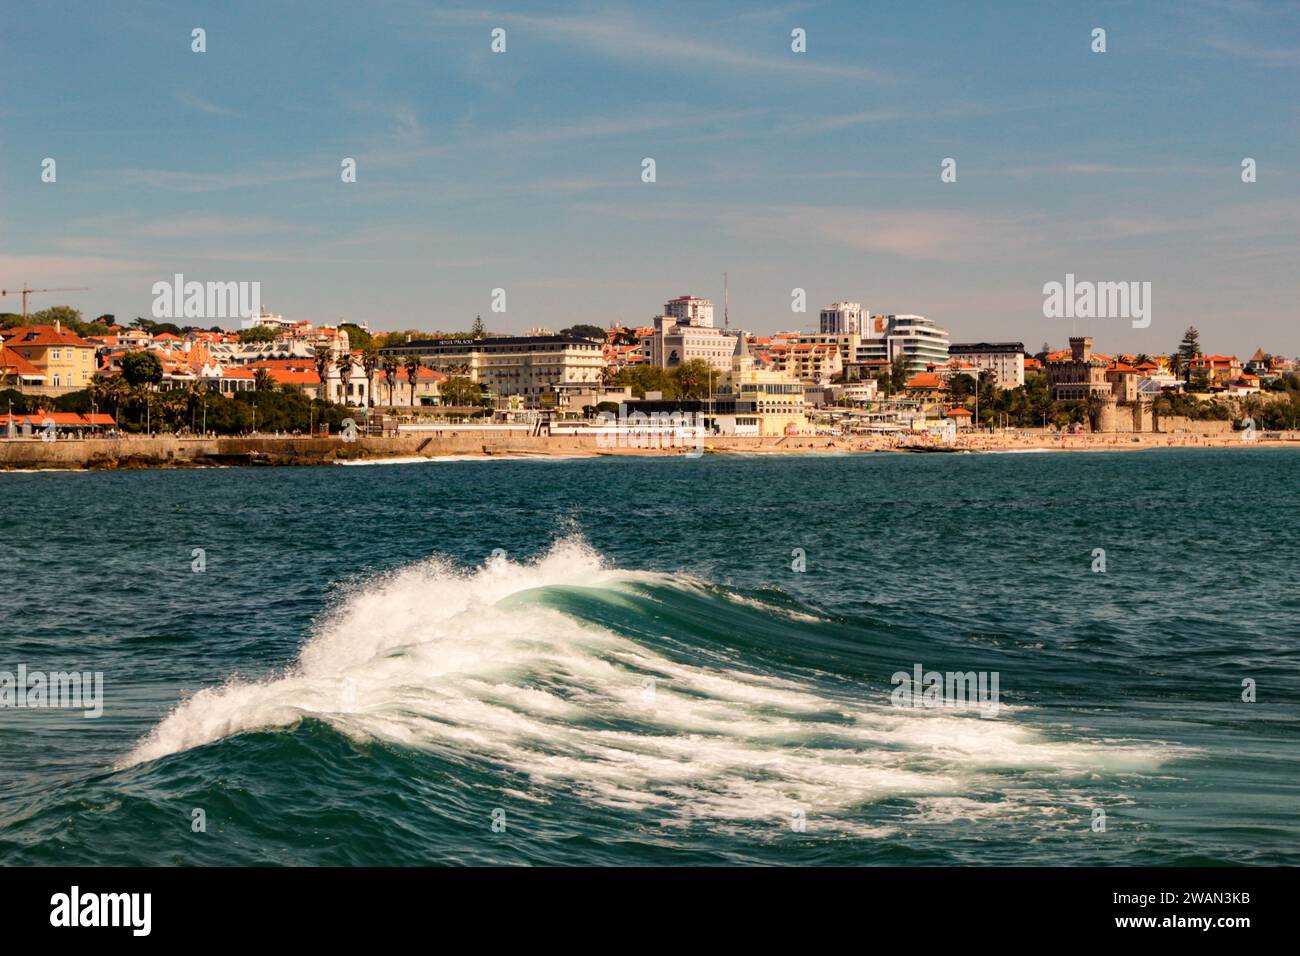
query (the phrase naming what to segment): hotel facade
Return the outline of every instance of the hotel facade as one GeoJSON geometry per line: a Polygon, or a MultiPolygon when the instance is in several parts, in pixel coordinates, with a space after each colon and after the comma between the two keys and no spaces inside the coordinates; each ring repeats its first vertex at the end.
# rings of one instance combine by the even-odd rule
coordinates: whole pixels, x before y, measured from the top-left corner
{"type": "Polygon", "coordinates": [[[483,386],[495,397],[522,396],[528,405],[541,405],[544,395],[554,395],[557,386],[600,383],[605,366],[602,345],[592,340],[566,335],[533,336],[438,340],[419,340],[381,348],[380,355],[417,356],[426,365],[451,375],[462,375],[483,386]]]}

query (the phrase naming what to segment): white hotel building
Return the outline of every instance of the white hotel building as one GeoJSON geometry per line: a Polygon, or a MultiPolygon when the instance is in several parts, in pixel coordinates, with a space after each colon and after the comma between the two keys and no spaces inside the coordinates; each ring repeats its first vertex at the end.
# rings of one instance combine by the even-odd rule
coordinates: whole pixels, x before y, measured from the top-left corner
{"type": "Polygon", "coordinates": [[[554,395],[558,386],[599,385],[605,365],[602,343],[569,335],[541,335],[516,337],[488,337],[472,339],[418,340],[379,349],[381,355],[418,356],[424,364],[449,374],[460,374],[486,387],[494,397],[523,396],[528,405],[539,405],[544,394],[554,395]]]}

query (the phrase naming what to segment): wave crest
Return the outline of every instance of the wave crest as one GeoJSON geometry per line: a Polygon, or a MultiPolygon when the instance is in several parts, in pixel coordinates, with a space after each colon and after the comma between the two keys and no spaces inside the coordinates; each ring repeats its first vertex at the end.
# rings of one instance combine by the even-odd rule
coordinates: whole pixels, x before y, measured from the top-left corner
{"type": "Polygon", "coordinates": [[[501,555],[466,573],[437,558],[404,568],[354,588],[322,621],[288,672],[259,681],[234,681],[198,692],[177,706],[123,761],[125,767],[247,732],[290,727],[305,718],[317,718],[356,740],[377,740],[508,768],[527,777],[533,787],[575,791],[607,807],[662,811],[665,824],[704,820],[716,825],[821,817],[831,829],[878,837],[889,830],[851,817],[852,809],[888,798],[1007,793],[1006,769],[1086,778],[1100,770],[1140,770],[1158,765],[1163,754],[1153,745],[1053,741],[1021,722],[951,712],[890,708],[886,693],[820,686],[810,679],[763,671],[714,654],[705,666],[546,605],[547,595],[572,588],[645,616],[641,630],[657,626],[638,587],[696,588],[679,577],[612,569],[581,538],[569,536],[534,561],[516,563],[501,555]]]}

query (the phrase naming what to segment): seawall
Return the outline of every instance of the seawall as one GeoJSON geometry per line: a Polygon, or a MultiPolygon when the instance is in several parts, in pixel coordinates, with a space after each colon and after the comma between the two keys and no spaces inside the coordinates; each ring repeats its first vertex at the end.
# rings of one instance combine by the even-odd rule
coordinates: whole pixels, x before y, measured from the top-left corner
{"type": "MultiPolygon", "coordinates": [[[[348,460],[475,455],[590,455],[603,454],[682,455],[694,448],[636,448],[602,447],[596,436],[534,436],[517,432],[459,431],[450,428],[439,434],[421,433],[382,437],[360,437],[347,443],[340,438],[280,437],[270,436],[205,438],[164,436],[111,439],[60,439],[48,442],[32,439],[0,440],[0,469],[136,468],[229,465],[316,465],[348,460]]],[[[848,443],[819,435],[782,438],[709,438],[705,447],[715,451],[804,451],[848,448],[848,443]]]]}

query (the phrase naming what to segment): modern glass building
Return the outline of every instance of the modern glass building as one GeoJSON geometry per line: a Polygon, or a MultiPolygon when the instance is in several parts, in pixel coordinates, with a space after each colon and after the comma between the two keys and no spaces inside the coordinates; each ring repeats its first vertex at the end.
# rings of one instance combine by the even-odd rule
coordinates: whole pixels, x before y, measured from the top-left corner
{"type": "Polygon", "coordinates": [[[943,365],[949,360],[949,336],[947,331],[936,326],[933,321],[923,316],[910,315],[873,315],[859,347],[857,358],[859,362],[891,362],[900,355],[906,357],[910,374],[924,372],[929,364],[943,365]]]}

